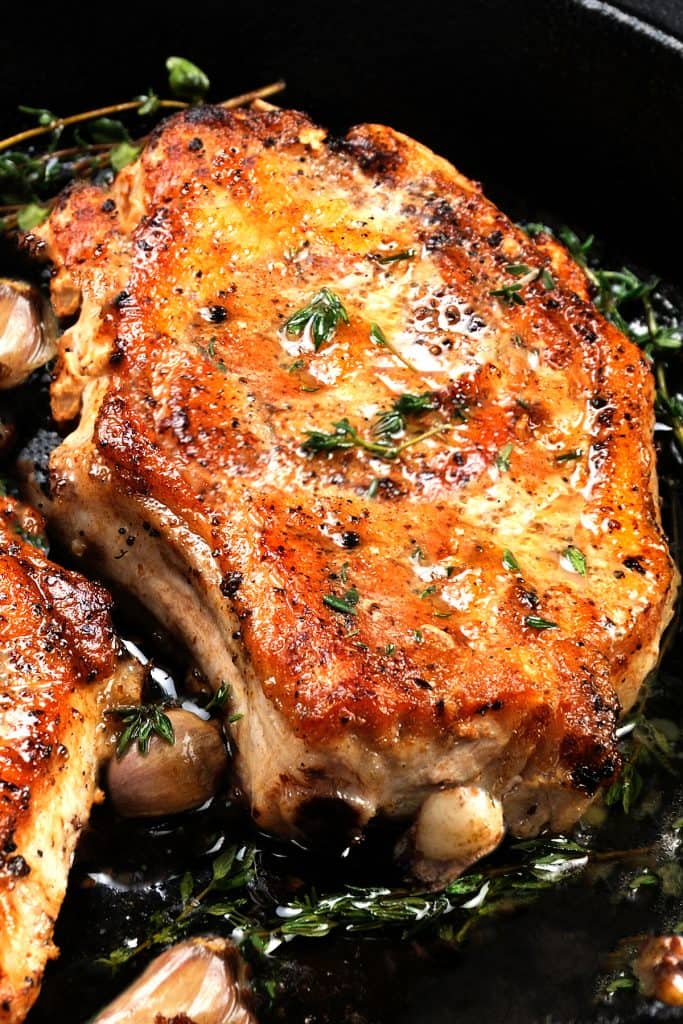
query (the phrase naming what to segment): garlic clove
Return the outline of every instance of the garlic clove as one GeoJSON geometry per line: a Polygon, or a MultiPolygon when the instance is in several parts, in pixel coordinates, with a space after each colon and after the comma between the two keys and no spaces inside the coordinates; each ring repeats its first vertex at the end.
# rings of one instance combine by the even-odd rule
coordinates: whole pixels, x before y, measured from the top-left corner
{"type": "Polygon", "coordinates": [[[107,774],[109,795],[118,813],[124,817],[162,817],[197,808],[216,793],[227,770],[228,756],[219,726],[215,722],[203,720],[186,710],[176,708],[165,711],[174,728],[175,740],[172,745],[158,736],[152,736],[147,754],[141,754],[136,744],[131,746],[121,758],[113,757],[109,763],[107,774]]]}
{"type": "Polygon", "coordinates": [[[227,940],[210,937],[200,937],[172,946],[153,961],[136,981],[94,1019],[93,1024],[150,1024],[154,1021],[187,1021],[193,1024],[258,1024],[250,1008],[250,992],[247,982],[247,969],[235,946],[227,940]]]}
{"type": "Polygon", "coordinates": [[[0,389],[8,389],[23,383],[34,370],[48,362],[56,353],[57,325],[49,304],[36,288],[26,283],[0,278],[0,389]]]}
{"type": "Polygon", "coordinates": [[[648,937],[643,944],[634,965],[634,970],[640,981],[641,989],[645,996],[656,999],[668,1005],[683,1007],[683,935],[674,935],[652,936],[648,937]]]}

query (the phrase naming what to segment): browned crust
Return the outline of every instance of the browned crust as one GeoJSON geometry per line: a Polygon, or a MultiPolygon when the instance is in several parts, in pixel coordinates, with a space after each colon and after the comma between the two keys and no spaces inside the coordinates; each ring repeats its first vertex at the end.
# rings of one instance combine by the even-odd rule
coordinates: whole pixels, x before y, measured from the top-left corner
{"type": "Polygon", "coordinates": [[[44,554],[20,538],[16,531],[25,514],[11,498],[1,498],[0,503],[0,641],[3,675],[0,691],[0,967],[0,1022],[21,1022],[38,994],[45,961],[55,954],[51,931],[65,891],[69,857],[83,821],[60,821],[60,814],[66,806],[80,807],[94,787],[94,771],[79,772],[78,735],[88,731],[93,745],[98,714],[95,695],[99,682],[113,670],[117,649],[109,616],[110,600],[102,588],[49,562],[44,554]],[[42,878],[42,860],[56,857],[62,867],[46,880],[42,878]],[[61,799],[65,785],[77,794],[75,801],[61,799]],[[84,721],[90,708],[90,722],[84,721]]]}
{"type": "MultiPolygon", "coordinates": [[[[363,125],[327,144],[303,115],[291,111],[253,112],[203,108],[173,117],[160,128],[137,165],[121,175],[111,195],[117,213],[101,213],[107,194],[91,187],[73,191],[44,234],[59,271],[92,293],[95,274],[120,265],[115,288],[97,285],[101,313],[93,345],[101,349],[96,372],[111,380],[96,419],[94,438],[99,456],[130,495],[154,498],[172,508],[211,549],[224,577],[240,573],[240,589],[225,598],[241,619],[241,640],[267,695],[297,735],[318,746],[348,731],[379,748],[407,736],[439,735],[445,744],[477,736],[482,716],[503,713],[522,724],[542,721],[549,770],[558,763],[574,785],[590,794],[617,764],[614,730],[621,697],[630,702],[640,679],[628,675],[643,651],[654,651],[671,607],[675,576],[659,522],[651,437],[653,382],[644,355],[588,303],[585,278],[556,243],[530,240],[449,164],[387,127],[363,125]],[[415,245],[443,293],[451,291],[501,340],[498,353],[439,389],[440,410],[419,421],[427,428],[465,402],[469,416],[454,445],[417,445],[389,466],[374,501],[366,493],[377,470],[361,452],[305,457],[298,446],[306,428],[358,417],[358,401],[329,384],[302,393],[300,379],[288,371],[277,329],[320,285],[342,281],[389,239],[400,249],[415,245]],[[558,574],[548,560],[540,518],[529,529],[538,533],[538,572],[529,560],[523,578],[500,572],[506,537],[495,524],[472,519],[473,498],[489,489],[498,453],[510,443],[516,454],[506,483],[533,504],[553,489],[572,496],[571,529],[552,538],[585,549],[592,569],[588,580],[558,574]],[[496,610],[477,620],[478,644],[468,642],[473,615],[457,612],[437,624],[451,643],[416,639],[427,608],[415,586],[408,556],[424,536],[433,562],[453,555],[453,537],[464,514],[469,528],[458,540],[456,566],[476,570],[496,610]],[[508,307],[490,293],[512,280],[504,269],[513,262],[554,269],[558,284],[549,292],[539,278],[525,286],[525,304],[508,307]],[[325,606],[322,596],[338,589],[343,562],[364,600],[352,623],[325,606]],[[281,258],[287,234],[311,242],[305,263],[286,263],[276,280],[270,265],[281,258]],[[219,198],[229,208],[217,225],[233,224],[229,241],[201,226],[219,198]],[[225,323],[207,326],[195,311],[219,301],[227,312],[225,323]],[[351,529],[361,538],[358,548],[347,555],[330,534],[351,529]],[[555,453],[580,448],[586,457],[576,466],[557,463],[555,453]],[[560,628],[540,632],[527,624],[535,612],[560,628]],[[215,358],[207,357],[209,337],[215,337],[215,358]],[[243,250],[244,267],[230,255],[243,250]],[[339,525],[322,531],[323,518],[339,525]]],[[[368,344],[363,302],[373,294],[360,283],[358,296],[348,292],[352,324],[338,327],[333,351],[319,354],[367,399],[378,359],[368,344]]],[[[415,379],[383,363],[381,372],[411,392],[418,390],[415,379]]],[[[63,374],[54,391],[57,414],[62,390],[77,394],[80,378],[63,374]]],[[[429,335],[429,294],[425,296],[426,321],[409,320],[411,336],[429,335]]],[[[476,357],[474,326],[462,343],[476,357]]],[[[386,284],[379,274],[367,288],[386,284]]]]}

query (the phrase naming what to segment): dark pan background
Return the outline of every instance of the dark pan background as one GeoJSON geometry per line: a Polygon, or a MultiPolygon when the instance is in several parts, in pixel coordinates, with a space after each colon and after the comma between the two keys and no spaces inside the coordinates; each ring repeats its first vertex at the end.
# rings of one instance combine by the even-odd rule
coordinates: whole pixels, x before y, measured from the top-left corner
{"type": "MultiPolygon", "coordinates": [[[[0,133],[4,135],[26,123],[16,110],[18,103],[47,107],[63,115],[133,96],[151,86],[164,92],[164,59],[173,52],[194,60],[209,73],[215,100],[284,77],[289,85],[282,102],[305,110],[337,132],[359,121],[380,121],[409,133],[451,159],[465,173],[482,181],[489,195],[514,214],[552,217],[609,241],[610,250],[681,286],[681,235],[683,231],[683,0],[621,0],[617,6],[590,0],[426,0],[390,4],[361,0],[284,3],[185,3],[177,14],[166,4],[87,5],[64,2],[46,11],[16,2],[0,12],[0,133]]],[[[562,1021],[582,1019],[588,993],[577,988],[577,979],[594,977],[599,949],[593,937],[603,926],[587,898],[576,904],[572,894],[553,903],[546,914],[503,926],[452,974],[425,969],[409,986],[396,1022],[535,1022],[561,1019],[547,1013],[549,1006],[563,1006],[562,1021]]],[[[372,987],[373,967],[350,961],[343,968],[357,972],[358,984],[372,987]]],[[[657,1017],[672,1021],[678,1012],[659,1009],[657,1017]]],[[[623,935],[630,923],[621,921],[617,930],[623,935]]]]}
{"type": "Polygon", "coordinates": [[[289,83],[283,102],[306,110],[337,131],[359,121],[383,121],[416,137],[453,160],[462,171],[482,181],[494,198],[504,202],[508,195],[528,197],[536,210],[550,208],[575,226],[586,225],[669,278],[680,273],[679,240],[683,226],[680,192],[683,175],[683,44],[683,0],[623,0],[617,7],[594,0],[422,0],[403,3],[367,0],[227,3],[187,1],[174,11],[169,4],[86,4],[65,0],[47,9],[15,0],[0,12],[0,129],[19,126],[18,103],[46,107],[64,114],[126,97],[165,83],[164,58],[174,52],[194,60],[210,74],[215,99],[282,77],[289,83]],[[651,24],[633,17],[638,10],[651,24]]]}

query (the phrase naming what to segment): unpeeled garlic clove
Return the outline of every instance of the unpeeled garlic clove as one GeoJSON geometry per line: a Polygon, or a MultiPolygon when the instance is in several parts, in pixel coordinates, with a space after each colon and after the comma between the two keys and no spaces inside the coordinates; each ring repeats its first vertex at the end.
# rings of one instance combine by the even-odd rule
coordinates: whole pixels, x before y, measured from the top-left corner
{"type": "Polygon", "coordinates": [[[250,996],[246,966],[233,944],[223,938],[199,937],[175,945],[156,958],[136,981],[94,1019],[93,1024],[150,1024],[155,1021],[187,1021],[193,1024],[258,1024],[250,1008],[250,996]]]}
{"type": "Polygon", "coordinates": [[[48,362],[56,352],[57,326],[49,304],[36,288],[26,283],[0,278],[0,390],[15,387],[24,382],[34,370],[48,362]]]}
{"type": "Polygon", "coordinates": [[[431,888],[441,888],[476,861],[493,850],[503,838],[505,827],[501,801],[481,786],[464,784],[433,792],[424,800],[412,826],[397,846],[396,855],[401,862],[409,861],[412,876],[431,888]]]}
{"type": "Polygon", "coordinates": [[[643,994],[648,997],[657,999],[671,1006],[683,1006],[683,936],[682,935],[650,936],[643,944],[634,965],[634,970],[640,981],[643,994]]]}
{"type": "Polygon", "coordinates": [[[183,812],[198,807],[215,794],[227,769],[227,751],[219,728],[215,722],[203,720],[190,712],[178,708],[165,711],[174,728],[175,740],[172,745],[156,735],[151,738],[148,753],[142,754],[134,744],[119,758],[113,757],[109,763],[107,775],[109,795],[118,813],[125,817],[161,817],[183,812]]]}

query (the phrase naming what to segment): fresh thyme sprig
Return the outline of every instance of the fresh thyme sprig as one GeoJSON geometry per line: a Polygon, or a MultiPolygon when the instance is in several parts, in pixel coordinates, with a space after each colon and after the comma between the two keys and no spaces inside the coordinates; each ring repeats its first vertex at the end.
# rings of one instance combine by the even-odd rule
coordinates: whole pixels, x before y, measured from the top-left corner
{"type": "Polygon", "coordinates": [[[336,893],[320,896],[310,890],[280,905],[264,907],[258,882],[259,870],[255,847],[229,847],[213,862],[210,880],[203,884],[186,873],[179,882],[179,907],[175,914],[165,910],[153,915],[151,932],[114,950],[102,961],[115,968],[153,948],[174,942],[203,926],[208,917],[216,928],[220,919],[230,928],[233,939],[243,945],[247,943],[259,953],[270,955],[281,943],[296,939],[320,939],[336,931],[362,935],[392,928],[407,937],[436,927],[440,938],[455,946],[461,944],[479,920],[529,904],[548,891],[577,878],[592,860],[603,862],[642,861],[643,849],[596,852],[569,838],[544,836],[511,846],[511,862],[461,876],[437,893],[400,889],[349,886],[336,893]]]}
{"type": "MultiPolygon", "coordinates": [[[[78,178],[102,178],[106,181],[137,157],[148,135],[133,138],[122,118],[134,114],[149,120],[169,111],[182,109],[203,100],[209,87],[209,81],[204,72],[185,58],[171,57],[166,61],[170,98],[161,98],[153,90],[129,100],[63,117],[43,108],[19,107],[37,121],[36,125],[0,140],[0,234],[16,230],[29,231],[47,217],[58,194],[67,183],[78,178]]],[[[274,94],[284,89],[284,83],[280,81],[225,101],[221,105],[230,109],[274,94]]]]}
{"type": "Polygon", "coordinates": [[[396,444],[385,441],[371,441],[362,436],[346,417],[332,424],[333,431],[327,432],[316,430],[306,431],[306,438],[300,446],[305,452],[318,453],[349,449],[362,449],[377,457],[390,461],[397,459],[405,450],[447,429],[449,424],[443,423],[410,438],[400,444],[396,444]]]}
{"type": "Polygon", "coordinates": [[[152,735],[157,735],[167,743],[172,745],[175,741],[175,735],[172,723],[160,704],[142,704],[138,706],[123,706],[112,709],[107,713],[118,718],[124,723],[125,727],[119,738],[116,749],[116,756],[120,758],[125,754],[129,747],[136,743],[141,754],[147,755],[152,735]]]}
{"type": "Polygon", "coordinates": [[[255,873],[255,848],[248,846],[240,847],[230,846],[213,861],[209,882],[198,886],[190,872],[186,872],[179,881],[180,907],[176,914],[166,910],[158,911],[150,916],[151,929],[149,934],[134,945],[124,945],[99,961],[113,968],[117,968],[133,958],[151,949],[171,944],[190,932],[195,920],[200,915],[226,916],[236,928],[243,922],[247,928],[254,923],[251,918],[242,916],[240,908],[248,906],[247,888],[255,873]]]}
{"type": "Polygon", "coordinates": [[[285,332],[289,335],[300,336],[309,327],[315,350],[318,351],[324,343],[332,339],[340,323],[349,324],[348,314],[339,297],[327,287],[324,287],[316,293],[308,304],[298,310],[287,319],[284,325],[285,332]]]}
{"type": "Polygon", "coordinates": [[[406,428],[406,416],[418,416],[425,412],[436,410],[439,404],[437,398],[433,393],[427,392],[417,395],[406,393],[400,395],[393,403],[390,410],[379,414],[373,430],[374,436],[379,437],[392,436],[403,432],[406,428]]]}
{"type": "Polygon", "coordinates": [[[555,286],[555,282],[550,272],[544,267],[533,268],[522,262],[521,264],[507,264],[504,269],[507,273],[517,280],[513,283],[506,284],[489,292],[492,296],[500,298],[505,305],[512,307],[527,304],[522,294],[522,289],[535,281],[540,279],[546,291],[552,290],[555,286]]]}

